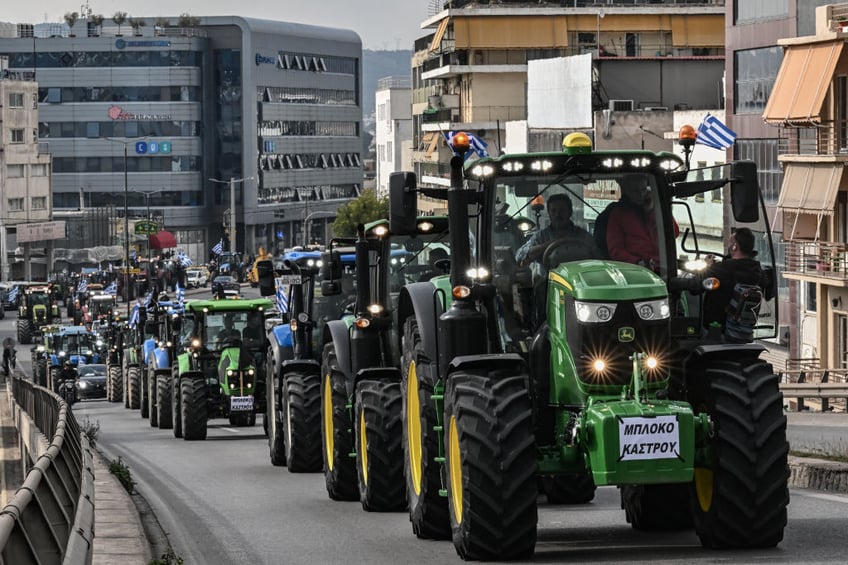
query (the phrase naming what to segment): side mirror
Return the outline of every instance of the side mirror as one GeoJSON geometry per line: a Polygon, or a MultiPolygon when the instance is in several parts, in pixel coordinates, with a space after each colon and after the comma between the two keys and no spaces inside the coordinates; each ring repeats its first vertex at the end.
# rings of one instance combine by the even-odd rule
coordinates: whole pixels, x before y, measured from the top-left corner
{"type": "Polygon", "coordinates": [[[410,172],[397,172],[390,175],[389,184],[390,211],[389,218],[389,230],[394,235],[407,235],[417,233],[417,196],[414,190],[417,185],[417,179],[415,174],[410,172]]]}
{"type": "Polygon", "coordinates": [[[342,276],[341,256],[336,250],[322,253],[322,264],[320,269],[321,285],[321,291],[323,296],[332,296],[340,294],[341,290],[340,280],[342,276]]]}
{"type": "Polygon", "coordinates": [[[323,280],[321,283],[321,291],[323,296],[336,296],[341,294],[341,287],[340,283],[335,280],[323,280]]]}
{"type": "Polygon", "coordinates": [[[737,222],[752,223],[759,220],[759,190],[756,164],[752,161],[734,161],[731,166],[731,184],[730,188],[731,206],[734,218],[737,222]]]}

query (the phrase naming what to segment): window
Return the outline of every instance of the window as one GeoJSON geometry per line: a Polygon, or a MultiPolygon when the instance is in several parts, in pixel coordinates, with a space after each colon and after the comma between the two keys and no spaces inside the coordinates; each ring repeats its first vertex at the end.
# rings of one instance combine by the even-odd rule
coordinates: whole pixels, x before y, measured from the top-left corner
{"type": "Polygon", "coordinates": [[[100,138],[100,124],[97,122],[88,122],[86,125],[86,138],[100,138]]]}
{"type": "Polygon", "coordinates": [[[49,103],[61,103],[61,88],[54,87],[52,88],[48,88],[47,99],[46,101],[49,103]]]}
{"type": "Polygon", "coordinates": [[[8,205],[7,208],[9,212],[22,211],[24,210],[24,198],[11,198],[7,200],[8,205]]]}
{"type": "Polygon", "coordinates": [[[24,104],[24,94],[19,92],[9,92],[9,108],[23,108],[24,104]]]}
{"type": "Polygon", "coordinates": [[[736,146],[736,159],[745,160],[752,160],[758,164],[758,179],[763,195],[766,204],[776,204],[783,179],[783,175],[778,158],[778,139],[737,139],[736,146]]]}
{"type": "Polygon", "coordinates": [[[24,177],[24,164],[11,164],[7,166],[7,176],[10,178],[20,178],[24,177]]]}
{"type": "Polygon", "coordinates": [[[36,177],[48,176],[48,166],[45,164],[32,164],[30,167],[31,172],[31,176],[36,177]]]}
{"type": "Polygon", "coordinates": [[[43,210],[47,208],[47,199],[44,195],[39,197],[32,197],[32,210],[43,210]]]}
{"type": "Polygon", "coordinates": [[[16,144],[24,143],[24,129],[10,129],[10,143],[18,143],[16,144]]]}
{"type": "Polygon", "coordinates": [[[783,58],[782,48],[778,46],[764,48],[738,51],[734,54],[735,60],[735,85],[734,105],[736,114],[761,114],[764,109],[770,95],[783,58]]]}
{"type": "Polygon", "coordinates": [[[785,18],[789,16],[789,0],[737,0],[734,5],[735,9],[735,22],[736,24],[775,19],[785,18]]]}

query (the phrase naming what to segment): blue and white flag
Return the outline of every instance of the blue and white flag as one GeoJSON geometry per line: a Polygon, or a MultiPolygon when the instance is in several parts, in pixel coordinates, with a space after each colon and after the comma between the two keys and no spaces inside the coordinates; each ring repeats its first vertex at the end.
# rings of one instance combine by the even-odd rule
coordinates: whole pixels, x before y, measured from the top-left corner
{"type": "Polygon", "coordinates": [[[145,298],[143,305],[147,309],[150,305],[152,300],[153,292],[149,292],[145,298]]]}
{"type": "Polygon", "coordinates": [[[79,295],[84,293],[87,292],[87,283],[85,279],[81,279],[78,284],[77,289],[77,294],[79,295]]]}
{"type": "Polygon", "coordinates": [[[118,292],[118,285],[117,280],[115,280],[107,286],[104,290],[104,294],[108,294],[114,296],[116,296],[118,292]]]}
{"type": "Polygon", "coordinates": [[[182,267],[187,268],[193,265],[193,261],[189,257],[183,253],[179,253],[176,258],[178,262],[182,267]]]}
{"type": "Polygon", "coordinates": [[[8,293],[8,294],[7,298],[9,303],[14,303],[17,301],[19,294],[19,290],[17,286],[14,286],[8,293]]]}
{"type": "Polygon", "coordinates": [[[732,146],[738,135],[729,128],[717,118],[708,113],[698,128],[697,132],[696,143],[702,144],[717,149],[726,149],[732,146]]]}
{"type": "Polygon", "coordinates": [[[212,248],[212,253],[216,254],[217,255],[221,255],[223,252],[223,238],[221,238],[217,244],[212,248]]]}
{"type": "MultiPolygon", "coordinates": [[[[470,155],[471,153],[475,153],[480,157],[488,157],[489,155],[486,149],[488,147],[488,143],[472,133],[468,132],[465,132],[469,139],[470,147],[469,151],[466,155],[466,160],[470,155]]],[[[444,134],[444,135],[449,147],[452,147],[452,142],[455,135],[460,132],[450,131],[444,134]]]]}
{"type": "Polygon", "coordinates": [[[130,318],[129,319],[128,324],[131,329],[135,329],[138,325],[140,314],[139,315],[140,305],[137,301],[131,312],[130,318]]]}
{"type": "Polygon", "coordinates": [[[282,314],[288,312],[288,302],[286,296],[288,288],[288,285],[284,285],[279,278],[275,280],[276,293],[276,307],[278,311],[282,314]]]}
{"type": "Polygon", "coordinates": [[[175,293],[177,301],[180,306],[184,306],[184,294],[185,288],[181,287],[178,280],[175,286],[175,293]]]}

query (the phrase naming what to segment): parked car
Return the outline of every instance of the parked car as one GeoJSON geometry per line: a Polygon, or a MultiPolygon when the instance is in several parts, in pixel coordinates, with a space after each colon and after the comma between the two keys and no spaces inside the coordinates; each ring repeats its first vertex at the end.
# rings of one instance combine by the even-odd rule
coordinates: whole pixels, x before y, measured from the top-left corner
{"type": "Polygon", "coordinates": [[[77,368],[79,377],[76,384],[77,392],[77,399],[81,400],[97,398],[106,398],[106,389],[107,369],[105,364],[89,364],[87,365],[81,365],[77,368]]]}
{"type": "Polygon", "coordinates": [[[3,312],[7,310],[13,310],[17,309],[19,302],[17,299],[13,301],[9,301],[9,294],[15,285],[11,283],[0,283],[0,304],[2,304],[2,307],[0,307],[0,312],[3,312]]]}
{"type": "Polygon", "coordinates": [[[191,268],[186,270],[186,288],[195,288],[206,287],[208,283],[208,275],[205,269],[199,268],[191,268]]]}
{"type": "Polygon", "coordinates": [[[227,298],[239,296],[240,285],[235,278],[229,275],[219,275],[213,279],[211,286],[212,286],[212,297],[214,298],[219,295],[219,289],[227,298]]]}

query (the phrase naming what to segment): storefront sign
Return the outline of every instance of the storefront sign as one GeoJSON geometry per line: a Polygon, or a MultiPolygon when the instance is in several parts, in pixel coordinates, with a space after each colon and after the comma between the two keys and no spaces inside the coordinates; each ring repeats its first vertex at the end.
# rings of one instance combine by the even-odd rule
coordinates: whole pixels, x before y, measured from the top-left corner
{"type": "Polygon", "coordinates": [[[20,224],[16,226],[17,232],[17,242],[20,243],[42,241],[62,239],[66,237],[66,221],[54,221],[48,222],[25,224],[20,224]]]}

